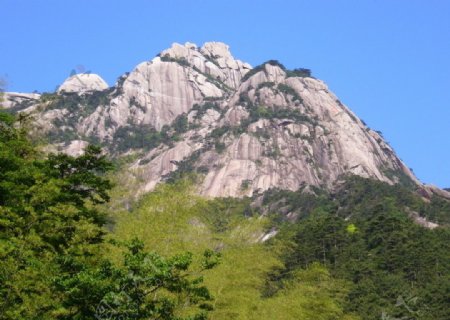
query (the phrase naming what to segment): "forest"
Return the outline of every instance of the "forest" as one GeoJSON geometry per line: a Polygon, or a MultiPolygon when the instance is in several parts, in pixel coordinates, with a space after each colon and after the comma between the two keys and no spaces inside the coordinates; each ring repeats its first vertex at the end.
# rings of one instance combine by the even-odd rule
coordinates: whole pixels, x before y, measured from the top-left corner
{"type": "Polygon", "coordinates": [[[203,198],[195,193],[195,184],[202,174],[185,174],[160,185],[153,191],[133,201],[130,189],[124,181],[120,163],[107,158],[99,147],[90,145],[80,157],[44,153],[28,139],[26,128],[12,115],[0,111],[0,319],[317,319],[321,320],[342,319],[450,319],[450,203],[440,198],[425,200],[408,186],[393,185],[353,176],[345,177],[333,193],[320,189],[291,191],[271,190],[251,198],[203,198]],[[437,222],[441,226],[429,230],[415,223],[412,217],[413,213],[437,222]],[[267,234],[277,234],[266,241],[260,240],[267,234]]]}

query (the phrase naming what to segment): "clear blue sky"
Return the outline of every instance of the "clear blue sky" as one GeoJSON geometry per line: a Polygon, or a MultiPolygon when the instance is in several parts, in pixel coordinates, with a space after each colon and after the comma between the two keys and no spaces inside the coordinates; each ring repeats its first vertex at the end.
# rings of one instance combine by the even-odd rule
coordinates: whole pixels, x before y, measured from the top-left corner
{"type": "Polygon", "coordinates": [[[407,165],[411,167],[422,181],[444,187],[450,186],[450,0],[294,0],[290,1],[256,0],[197,1],[143,0],[114,1],[98,0],[0,0],[0,76],[6,77],[11,91],[51,91],[79,66],[99,74],[112,85],[117,77],[140,62],[150,59],[173,42],[194,42],[199,45],[207,41],[220,41],[228,43],[234,56],[253,65],[273,58],[290,67],[309,67],[315,76],[325,81],[341,100],[374,129],[381,131],[407,165]]]}

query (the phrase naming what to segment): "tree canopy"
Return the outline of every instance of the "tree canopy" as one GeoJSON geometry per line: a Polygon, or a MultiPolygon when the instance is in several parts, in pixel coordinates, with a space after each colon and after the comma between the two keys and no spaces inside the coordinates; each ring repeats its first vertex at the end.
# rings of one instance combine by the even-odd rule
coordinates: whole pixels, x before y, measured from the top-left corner
{"type": "Polygon", "coordinates": [[[203,267],[193,276],[191,268],[192,255],[187,253],[168,258],[144,250],[143,243],[136,239],[124,244],[123,261],[117,264],[102,254],[101,245],[105,242],[107,215],[98,205],[109,201],[108,191],[113,186],[105,174],[113,168],[99,147],[88,146],[82,156],[74,157],[63,154],[51,154],[47,156],[37,151],[26,137],[26,130],[16,123],[13,116],[0,111],[0,319],[93,319],[104,318],[105,306],[112,307],[114,318],[151,319],[188,319],[180,313],[181,306],[189,305],[189,319],[205,319],[205,311],[211,307],[206,303],[211,297],[206,287],[202,285],[201,271],[214,267],[218,261],[215,252],[205,251],[203,267]]]}

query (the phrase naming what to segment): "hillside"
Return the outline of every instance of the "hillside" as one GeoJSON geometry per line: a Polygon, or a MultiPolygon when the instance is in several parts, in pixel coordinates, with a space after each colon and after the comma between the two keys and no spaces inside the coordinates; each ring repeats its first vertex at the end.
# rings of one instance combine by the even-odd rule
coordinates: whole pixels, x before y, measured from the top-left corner
{"type": "Polygon", "coordinates": [[[30,111],[35,119],[36,131],[57,150],[77,155],[89,142],[104,145],[113,157],[134,154],[134,162],[129,165],[130,173],[136,176],[140,192],[152,190],[157,183],[185,172],[195,171],[206,175],[199,193],[208,196],[250,196],[275,187],[294,191],[304,185],[331,189],[341,175],[354,174],[387,182],[420,185],[420,183],[378,132],[369,128],[332,93],[323,82],[313,77],[308,69],[287,70],[281,63],[272,60],[254,68],[234,58],[225,44],[212,42],[199,47],[190,43],[183,45],[175,44],[151,60],[140,64],[132,71],[120,77],[114,87],[108,88],[98,75],[86,74],[75,75],[66,80],[56,92],[39,95],[6,94],[6,104],[12,111],[30,111]]]}
{"type": "Polygon", "coordinates": [[[234,58],[224,43],[211,42],[199,47],[191,43],[176,44],[118,79],[112,88],[97,74],[72,74],[54,93],[1,93],[0,124],[0,319],[161,319],[170,320],[243,319],[367,320],[386,319],[449,320],[450,284],[450,192],[422,184],[377,131],[371,130],[306,68],[290,70],[274,59],[255,67],[234,58]]]}

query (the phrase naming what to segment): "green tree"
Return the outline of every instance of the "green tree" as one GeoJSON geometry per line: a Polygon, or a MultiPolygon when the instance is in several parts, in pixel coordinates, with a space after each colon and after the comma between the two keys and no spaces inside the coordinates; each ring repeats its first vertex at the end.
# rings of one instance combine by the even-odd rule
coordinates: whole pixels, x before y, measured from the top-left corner
{"type": "Polygon", "coordinates": [[[105,259],[97,268],[89,268],[74,275],[64,275],[57,280],[57,284],[60,291],[68,293],[63,303],[65,312],[57,317],[63,319],[190,319],[195,320],[206,319],[206,310],[212,309],[211,305],[207,303],[211,298],[209,291],[202,283],[203,279],[200,272],[214,267],[218,262],[218,255],[211,251],[205,251],[203,261],[200,270],[195,271],[191,270],[192,256],[189,252],[166,259],[155,253],[145,252],[143,242],[134,239],[128,243],[122,266],[117,266],[105,259]]]}
{"type": "Polygon", "coordinates": [[[444,300],[450,296],[444,288],[449,286],[449,231],[446,227],[433,230],[426,229],[414,223],[408,215],[412,207],[426,211],[435,210],[433,203],[423,204],[412,192],[400,187],[360,178],[350,177],[336,194],[330,195],[328,202],[316,202],[309,210],[309,216],[290,228],[295,229],[292,239],[294,243],[293,249],[287,253],[285,258],[288,270],[293,273],[299,268],[304,268],[315,262],[319,262],[329,267],[334,277],[347,280],[352,282],[345,307],[347,311],[355,312],[365,319],[379,319],[383,313],[392,317],[418,319],[440,319],[449,318],[448,309],[444,300]],[[412,296],[411,307],[399,306],[398,299],[405,299],[412,296]],[[420,317],[412,313],[420,309],[420,317]]]}
{"type": "Polygon", "coordinates": [[[108,192],[112,186],[105,174],[113,167],[98,147],[88,146],[82,156],[76,158],[63,154],[51,154],[46,157],[35,150],[27,138],[25,131],[15,124],[14,117],[0,113],[0,319],[97,319],[103,302],[114,307],[118,316],[139,319],[206,319],[203,310],[211,309],[207,302],[211,298],[208,290],[202,284],[201,271],[214,267],[218,260],[217,254],[206,250],[201,267],[195,276],[190,269],[192,254],[186,253],[167,259],[154,253],[144,252],[142,243],[136,239],[129,243],[122,264],[115,264],[104,257],[102,244],[105,238],[106,214],[97,206],[109,200],[108,192]]]}
{"type": "Polygon", "coordinates": [[[1,262],[0,285],[0,319],[21,319],[44,318],[53,310],[57,309],[62,294],[52,289],[52,278],[57,274],[75,272],[94,259],[105,232],[103,228],[106,215],[94,205],[108,200],[107,191],[111,186],[104,175],[112,166],[101,153],[100,148],[89,146],[83,156],[75,158],[64,155],[51,155],[47,158],[37,152],[27,139],[23,128],[17,128],[12,116],[0,112],[0,258],[1,262]]]}

